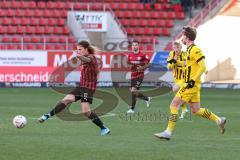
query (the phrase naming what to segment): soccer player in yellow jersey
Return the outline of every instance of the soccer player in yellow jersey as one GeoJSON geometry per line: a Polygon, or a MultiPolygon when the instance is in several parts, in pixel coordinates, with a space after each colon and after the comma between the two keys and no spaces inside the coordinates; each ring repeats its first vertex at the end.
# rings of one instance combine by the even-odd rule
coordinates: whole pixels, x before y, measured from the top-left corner
{"type": "MultiPolygon", "coordinates": [[[[176,41],[173,44],[173,51],[170,52],[167,60],[168,66],[167,64],[168,69],[173,71],[174,81],[173,89],[172,89],[174,93],[178,93],[177,92],[181,87],[184,83],[184,76],[185,60],[186,52],[184,52],[182,51],[182,47],[180,43],[176,41]]],[[[186,103],[185,103],[181,105],[182,112],[180,117],[179,118],[183,119],[185,115],[188,111],[186,105],[186,103]]]]}
{"type": "Polygon", "coordinates": [[[178,110],[181,105],[186,102],[188,103],[191,109],[192,113],[196,115],[210,120],[216,123],[220,128],[222,135],[225,131],[226,117],[218,117],[217,115],[205,108],[200,108],[200,96],[201,80],[201,76],[206,70],[205,62],[205,58],[202,52],[194,43],[196,36],[196,29],[191,27],[183,27],[182,40],[183,44],[187,46],[186,65],[184,73],[185,81],[184,85],[180,88],[170,105],[170,116],[168,120],[168,125],[165,131],[159,133],[153,134],[157,137],[161,139],[170,140],[173,131],[175,127],[176,123],[178,119],[178,110]]]}

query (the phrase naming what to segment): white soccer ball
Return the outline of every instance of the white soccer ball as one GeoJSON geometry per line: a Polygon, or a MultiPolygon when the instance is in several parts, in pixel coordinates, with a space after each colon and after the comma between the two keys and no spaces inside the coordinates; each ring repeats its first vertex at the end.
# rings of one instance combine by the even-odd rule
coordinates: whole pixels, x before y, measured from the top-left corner
{"type": "Polygon", "coordinates": [[[13,122],[14,126],[18,128],[22,128],[25,127],[26,123],[27,125],[27,121],[26,117],[25,117],[21,115],[18,115],[14,117],[13,122]]]}

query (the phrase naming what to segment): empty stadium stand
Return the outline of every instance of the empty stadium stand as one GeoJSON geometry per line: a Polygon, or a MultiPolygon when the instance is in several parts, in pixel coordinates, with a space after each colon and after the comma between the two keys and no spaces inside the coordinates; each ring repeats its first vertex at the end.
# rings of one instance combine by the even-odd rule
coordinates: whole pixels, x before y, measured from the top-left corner
{"type": "Polygon", "coordinates": [[[171,36],[171,29],[174,25],[174,19],[184,19],[184,12],[180,9],[176,10],[170,5],[169,0],[160,0],[153,5],[140,3],[139,0],[84,0],[76,2],[74,1],[50,1],[46,2],[42,1],[37,2],[24,0],[18,1],[13,0],[11,1],[4,0],[0,2],[0,49],[8,49],[47,50],[71,50],[75,47],[76,40],[70,32],[66,24],[67,18],[67,14],[72,8],[77,11],[84,10],[95,10],[100,11],[110,9],[118,19],[127,32],[127,38],[136,39],[143,43],[145,50],[153,50],[154,46],[153,43],[157,43],[157,36],[171,36]]]}

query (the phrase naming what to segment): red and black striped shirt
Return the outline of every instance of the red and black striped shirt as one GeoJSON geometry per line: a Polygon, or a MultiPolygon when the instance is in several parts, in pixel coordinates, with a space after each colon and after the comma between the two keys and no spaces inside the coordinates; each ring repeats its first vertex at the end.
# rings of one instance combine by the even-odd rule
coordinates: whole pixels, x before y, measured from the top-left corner
{"type": "Polygon", "coordinates": [[[96,87],[98,78],[98,74],[100,70],[99,69],[98,62],[96,57],[92,55],[87,55],[91,60],[90,62],[82,64],[81,74],[80,81],[80,87],[88,88],[89,89],[94,91],[95,89],[96,91],[96,87]]]}
{"type": "Polygon", "coordinates": [[[136,54],[134,53],[130,53],[128,56],[128,62],[132,65],[131,68],[131,79],[142,78],[144,78],[144,70],[139,70],[141,71],[137,70],[138,65],[139,66],[142,66],[146,64],[147,63],[149,63],[149,57],[145,54],[141,52],[140,52],[136,54]]]}

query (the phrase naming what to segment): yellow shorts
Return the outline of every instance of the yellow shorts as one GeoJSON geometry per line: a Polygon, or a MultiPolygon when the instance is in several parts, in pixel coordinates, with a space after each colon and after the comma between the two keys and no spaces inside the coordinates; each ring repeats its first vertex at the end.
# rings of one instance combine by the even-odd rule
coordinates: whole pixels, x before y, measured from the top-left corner
{"type": "Polygon", "coordinates": [[[183,101],[188,102],[200,102],[200,96],[201,84],[194,84],[196,85],[192,88],[188,89],[183,88],[183,87],[177,92],[176,96],[183,100],[183,101]]]}
{"type": "Polygon", "coordinates": [[[180,88],[183,87],[184,83],[185,83],[184,80],[174,80],[174,83],[180,87],[180,88]]]}

